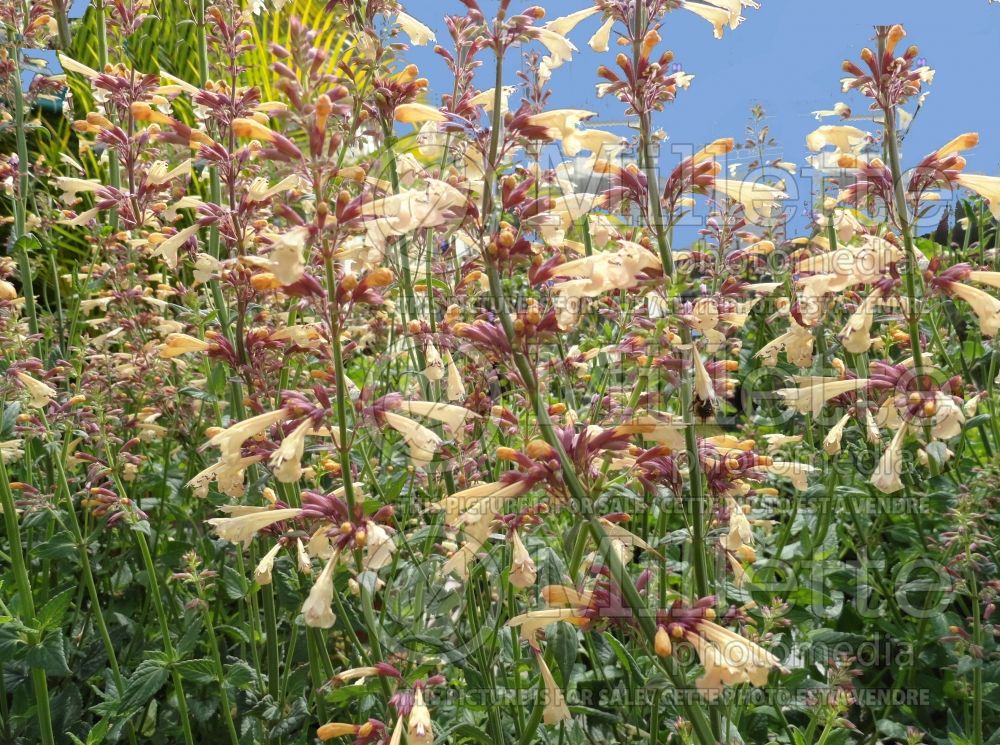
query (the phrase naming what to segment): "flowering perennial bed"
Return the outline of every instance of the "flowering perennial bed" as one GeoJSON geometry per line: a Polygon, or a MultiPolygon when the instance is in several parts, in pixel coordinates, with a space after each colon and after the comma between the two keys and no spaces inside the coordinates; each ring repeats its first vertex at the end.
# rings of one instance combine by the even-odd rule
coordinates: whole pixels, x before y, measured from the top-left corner
{"type": "Polygon", "coordinates": [[[599,0],[559,19],[509,0],[442,9],[449,38],[434,48],[452,74],[439,99],[406,56],[408,45],[439,43],[423,21],[437,7],[386,0],[270,3],[95,0],[80,22],[68,22],[66,2],[2,2],[4,258],[0,260],[0,508],[0,742],[309,743],[654,743],[998,743],[1000,667],[992,618],[997,594],[998,381],[1000,177],[968,173],[964,157],[979,135],[944,132],[939,150],[904,164],[899,143],[934,76],[898,26],[876,28],[875,44],[842,65],[844,97],[806,141],[818,181],[810,224],[793,236],[786,209],[789,162],[766,162],[760,111],[746,142],[711,138],[686,159],[661,158],[659,120],[692,81],[665,50],[675,12],[707,19],[718,39],[738,26],[753,0],[599,0]],[[590,27],[599,95],[617,101],[634,128],[628,137],[588,125],[594,112],[549,107],[549,94],[590,27]],[[63,73],[21,81],[36,49],[56,48],[63,73]],[[946,201],[961,219],[918,235],[946,201]],[[708,214],[694,240],[680,245],[683,227],[694,214],[708,214]],[[735,150],[759,154],[749,166],[726,168],[735,150]],[[482,66],[495,87],[475,87],[482,66]]]}

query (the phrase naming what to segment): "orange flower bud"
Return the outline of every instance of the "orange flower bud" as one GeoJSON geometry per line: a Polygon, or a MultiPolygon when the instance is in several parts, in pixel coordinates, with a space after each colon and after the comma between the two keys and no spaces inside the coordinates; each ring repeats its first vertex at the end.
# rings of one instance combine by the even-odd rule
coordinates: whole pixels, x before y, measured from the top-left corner
{"type": "Polygon", "coordinates": [[[554,458],[556,454],[552,447],[546,441],[539,439],[534,439],[527,444],[526,449],[526,453],[532,460],[548,460],[554,458]]]}
{"type": "Polygon", "coordinates": [[[655,651],[658,656],[665,657],[670,655],[672,651],[672,644],[668,633],[665,628],[661,626],[656,632],[654,645],[655,651]]]}

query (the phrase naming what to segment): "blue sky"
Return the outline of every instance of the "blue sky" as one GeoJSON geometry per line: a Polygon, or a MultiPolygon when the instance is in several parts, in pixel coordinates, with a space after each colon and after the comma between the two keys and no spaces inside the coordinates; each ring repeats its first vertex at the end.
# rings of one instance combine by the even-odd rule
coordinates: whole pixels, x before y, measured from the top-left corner
{"type": "MultiPolygon", "coordinates": [[[[902,23],[908,31],[907,42],[917,44],[926,63],[938,71],[929,95],[903,146],[904,164],[912,163],[958,134],[975,130],[982,136],[979,147],[968,153],[968,172],[1000,174],[1000,97],[991,73],[1000,43],[1000,3],[987,0],[950,0],[946,2],[903,0],[761,0],[761,10],[746,9],[747,21],[720,40],[713,39],[711,24],[683,9],[670,13],[662,31],[662,47],[671,49],[684,70],[696,78],[654,122],[669,134],[668,147],[698,146],[719,137],[743,138],[753,104],[764,106],[771,133],[780,146],[766,155],[804,165],[806,135],[820,125],[810,112],[830,108],[839,100],[848,103],[856,114],[864,114],[868,103],[857,94],[840,93],[841,63],[846,58],[857,59],[861,47],[873,44],[873,25],[902,23]]],[[[567,64],[553,72],[549,108],[582,108],[598,112],[601,120],[621,122],[623,107],[617,100],[595,96],[596,68],[602,63],[613,67],[614,44],[607,54],[594,53],[586,43],[601,21],[595,16],[581,23],[569,37],[581,51],[567,64]]],[[[449,39],[442,15],[463,12],[458,0],[411,1],[406,9],[435,31],[439,42],[448,48],[449,39]]],[[[445,63],[427,47],[412,48],[406,55],[430,81],[432,101],[452,87],[445,63]]],[[[549,20],[586,7],[586,0],[540,0],[549,20]]],[[[487,58],[477,81],[481,88],[492,87],[492,69],[487,58]]],[[[800,203],[808,197],[808,181],[803,183],[800,203]]],[[[677,161],[666,151],[664,169],[677,161]]],[[[496,7],[492,0],[482,0],[484,10],[496,7]]],[[[873,123],[851,122],[871,131],[873,123]]],[[[532,4],[514,0],[515,10],[532,4]]],[[[517,82],[511,73],[507,84],[517,82]]]]}
{"type": "MultiPolygon", "coordinates": [[[[927,100],[903,144],[903,160],[910,165],[959,133],[976,130],[982,136],[979,147],[967,153],[969,172],[1000,175],[1000,133],[994,125],[1000,118],[1000,98],[993,76],[996,50],[1000,48],[1000,0],[918,0],[761,0],[761,10],[746,9],[747,21],[720,40],[713,39],[711,24],[683,9],[670,13],[662,31],[662,48],[670,48],[683,69],[696,78],[654,122],[669,135],[661,163],[668,170],[686,153],[716,138],[730,136],[741,142],[754,104],[763,105],[771,135],[779,144],[765,156],[805,166],[805,136],[820,124],[810,113],[844,100],[857,115],[864,115],[867,103],[857,94],[840,91],[841,63],[845,58],[857,59],[861,47],[872,44],[873,25],[902,23],[908,31],[907,42],[917,44],[926,63],[938,71],[927,100]]],[[[596,54],[586,44],[602,20],[597,15],[579,24],[570,37],[579,49],[573,60],[553,72],[549,108],[580,108],[599,112],[591,127],[623,120],[623,106],[614,98],[596,98],[596,68],[603,63],[613,67],[614,44],[608,53],[596,54]]],[[[429,46],[412,48],[405,54],[430,81],[430,98],[433,103],[452,88],[450,74],[443,60],[429,46]]],[[[432,28],[445,48],[450,42],[443,19],[445,13],[460,14],[465,7],[457,0],[404,0],[407,11],[432,28]]],[[[802,229],[811,187],[809,179],[800,177],[788,190],[794,192],[797,216],[791,226],[802,229]]],[[[590,0],[537,0],[546,7],[548,20],[585,8],[590,0]]],[[[482,88],[492,87],[492,71],[488,51],[476,83],[482,88]]],[[[506,84],[514,84],[517,56],[511,56],[506,84]]],[[[72,16],[80,16],[88,0],[74,0],[72,16]]],[[[496,0],[479,0],[486,12],[496,7],[496,0]]],[[[874,123],[850,122],[863,129],[874,130],[874,123]]],[[[627,136],[629,130],[608,124],[607,128],[627,136]]],[[[513,0],[515,11],[533,3],[513,0]]]]}

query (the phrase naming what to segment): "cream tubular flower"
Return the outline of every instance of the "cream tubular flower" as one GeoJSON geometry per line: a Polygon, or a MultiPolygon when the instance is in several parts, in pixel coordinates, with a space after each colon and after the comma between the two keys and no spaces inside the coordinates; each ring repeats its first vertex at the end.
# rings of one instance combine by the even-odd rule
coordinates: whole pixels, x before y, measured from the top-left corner
{"type": "Polygon", "coordinates": [[[442,439],[433,431],[406,417],[390,412],[384,412],[383,415],[387,424],[400,433],[408,447],[411,459],[416,467],[424,467],[430,463],[438,449],[443,443],[442,439]]]}
{"type": "Polygon", "coordinates": [[[270,427],[283,421],[289,417],[283,408],[273,412],[264,413],[236,423],[214,435],[203,447],[219,447],[223,454],[238,454],[243,442],[263,432],[270,427]]]}
{"type": "Polygon", "coordinates": [[[465,385],[458,367],[454,361],[450,353],[446,353],[445,360],[447,373],[446,396],[449,401],[464,401],[467,396],[465,385]]]}
{"type": "Polygon", "coordinates": [[[903,486],[901,479],[902,469],[902,446],[909,426],[904,422],[899,427],[882,456],[870,480],[871,484],[881,492],[888,494],[901,490],[903,486]]]}
{"type": "Polygon", "coordinates": [[[463,407],[452,404],[424,401],[404,401],[397,405],[399,409],[409,414],[422,416],[434,419],[442,422],[451,433],[459,433],[470,419],[479,419],[479,415],[463,407]]]}
{"type": "Polygon", "coordinates": [[[455,493],[443,499],[437,506],[445,510],[445,523],[452,526],[459,524],[461,516],[481,500],[488,497],[497,499],[502,506],[507,500],[523,494],[526,488],[519,482],[508,483],[500,482],[490,482],[477,485],[455,493]]]}
{"type": "Polygon", "coordinates": [[[334,589],[332,575],[339,554],[334,553],[329,559],[314,584],[303,606],[302,610],[306,626],[317,628],[330,628],[336,620],[331,608],[334,589]]]}
{"type": "Polygon", "coordinates": [[[699,690],[709,699],[717,699],[723,687],[746,683],[759,687],[765,685],[771,669],[781,666],[778,658],[758,645],[736,633],[711,622],[703,622],[697,626],[697,632],[685,632],[685,638],[694,646],[705,669],[703,676],[696,683],[699,690]]]}
{"type": "Polygon", "coordinates": [[[511,542],[512,546],[512,562],[509,577],[510,582],[515,588],[523,589],[535,585],[537,574],[536,566],[516,530],[512,534],[511,542]]]}
{"type": "Polygon", "coordinates": [[[869,384],[869,379],[851,379],[849,380],[824,380],[820,382],[795,388],[780,389],[776,391],[781,398],[798,413],[810,413],[814,416],[818,416],[828,400],[835,398],[846,393],[859,391],[869,384]]]}
{"type": "Polygon", "coordinates": [[[272,453],[269,463],[278,481],[282,483],[292,483],[298,481],[302,474],[301,460],[304,453],[306,435],[314,428],[311,420],[307,418],[300,423],[295,429],[284,438],[278,448],[272,453]]]}
{"type": "Polygon", "coordinates": [[[776,211],[780,210],[780,202],[789,198],[788,194],[777,188],[760,182],[752,182],[727,179],[716,179],[714,183],[715,190],[725,195],[730,199],[743,205],[747,221],[755,225],[761,225],[770,220],[776,211]]]}
{"type": "Polygon", "coordinates": [[[204,341],[183,333],[171,333],[165,338],[165,343],[158,348],[158,353],[160,357],[169,359],[187,353],[198,353],[207,351],[210,345],[204,341]]]}
{"type": "Polygon", "coordinates": [[[174,168],[168,170],[168,164],[164,161],[155,161],[148,169],[146,175],[146,183],[149,184],[159,185],[178,177],[191,174],[192,164],[191,159],[187,159],[174,168]]]}
{"type": "Polygon", "coordinates": [[[952,282],[947,285],[947,292],[967,302],[979,319],[982,334],[987,337],[994,337],[1000,329],[1000,301],[983,290],[958,282],[952,282]]]}
{"type": "Polygon", "coordinates": [[[859,152],[863,148],[869,137],[869,133],[852,126],[840,125],[823,125],[806,136],[806,144],[808,149],[814,152],[818,152],[828,145],[834,146],[838,152],[851,154],[859,152]]]}
{"type": "Polygon", "coordinates": [[[400,122],[417,124],[429,122],[443,123],[448,121],[448,117],[439,110],[426,104],[414,103],[407,103],[396,106],[395,113],[395,119],[400,122]]]}
{"type": "Polygon", "coordinates": [[[545,704],[543,712],[543,721],[546,725],[551,726],[570,719],[571,714],[562,690],[557,684],[541,653],[537,653],[536,658],[543,683],[545,687],[545,704]]]}
{"type": "Polygon", "coordinates": [[[608,17],[591,38],[588,43],[592,50],[596,52],[607,52],[609,48],[610,34],[615,21],[614,17],[608,17]]]}
{"type": "Polygon", "coordinates": [[[47,384],[32,377],[22,372],[17,372],[16,376],[28,393],[29,397],[28,405],[37,408],[45,408],[57,394],[56,390],[47,384]]]}
{"type": "Polygon", "coordinates": [[[560,621],[564,621],[577,626],[582,626],[588,624],[588,619],[582,616],[573,608],[549,608],[527,612],[509,620],[505,625],[509,627],[520,627],[520,639],[527,642],[536,651],[541,649],[538,638],[538,633],[547,626],[560,621]]]}
{"type": "Polygon", "coordinates": [[[192,237],[196,235],[201,226],[196,223],[179,231],[168,239],[159,234],[150,235],[149,243],[154,249],[152,255],[162,257],[165,263],[171,270],[176,269],[178,262],[178,249],[192,237]]]}
{"type": "Polygon", "coordinates": [[[437,348],[432,342],[428,342],[424,351],[426,365],[424,373],[428,380],[432,382],[440,381],[444,376],[444,365],[443,360],[437,348]]]}
{"type": "Polygon", "coordinates": [[[955,402],[954,398],[941,391],[936,391],[935,396],[935,412],[932,418],[931,433],[934,438],[941,439],[948,439],[960,435],[966,418],[965,413],[960,405],[955,402]]]}
{"type": "Polygon", "coordinates": [[[303,253],[308,235],[308,229],[304,227],[296,227],[281,235],[271,236],[274,242],[268,255],[269,265],[272,272],[282,285],[290,285],[302,278],[305,268],[303,253]]]}
{"type": "Polygon", "coordinates": [[[551,135],[558,139],[573,135],[577,130],[577,126],[581,121],[597,116],[596,112],[586,110],[566,109],[556,109],[529,116],[527,121],[530,125],[544,127],[554,130],[551,135]]]}
{"type": "Polygon", "coordinates": [[[870,349],[872,341],[870,334],[874,316],[874,306],[882,296],[881,290],[876,289],[865,298],[850,318],[842,331],[838,335],[846,350],[854,354],[866,353],[870,349]]]}
{"type": "Polygon", "coordinates": [[[982,175],[966,174],[959,174],[956,179],[960,185],[978,194],[986,199],[993,217],[1000,220],[1000,177],[991,177],[982,175]]]}
{"type": "Polygon", "coordinates": [[[572,61],[572,53],[579,50],[564,36],[545,27],[530,29],[531,35],[545,46],[551,55],[543,60],[548,70],[554,70],[565,62],[572,61]]]}
{"type": "Polygon", "coordinates": [[[306,550],[305,545],[300,538],[296,538],[296,555],[297,565],[300,572],[306,575],[311,575],[313,570],[310,558],[306,550]]]}
{"type": "Polygon", "coordinates": [[[264,509],[260,511],[250,512],[233,517],[213,518],[205,522],[211,525],[218,536],[233,543],[241,543],[245,548],[249,545],[255,535],[261,530],[280,521],[293,519],[299,515],[301,510],[297,508],[271,509],[264,509]]]}
{"type": "Polygon", "coordinates": [[[555,19],[545,24],[545,28],[558,34],[566,37],[579,23],[601,11],[597,6],[592,6],[581,10],[555,19]]]}
{"type": "Polygon", "coordinates": [[[694,379],[695,395],[700,401],[707,402],[712,402],[716,398],[714,383],[705,366],[700,353],[695,346],[691,348],[694,371],[694,379]]]}
{"type": "Polygon", "coordinates": [[[867,441],[872,444],[877,444],[881,442],[881,435],[879,427],[870,408],[866,407],[864,410],[864,419],[867,441]]]}
{"type": "Polygon", "coordinates": [[[735,29],[744,19],[738,12],[735,16],[728,11],[715,5],[701,2],[692,2],[688,0],[681,0],[680,7],[696,14],[712,24],[715,39],[723,39],[723,29],[728,25],[731,29],[735,29]]]}
{"type": "Polygon", "coordinates": [[[281,548],[281,543],[276,543],[264,556],[260,561],[254,571],[254,578],[257,584],[261,586],[271,584],[272,580],[272,572],[274,562],[281,548]]]}
{"type": "Polygon", "coordinates": [[[729,530],[725,540],[727,550],[736,551],[745,546],[752,546],[754,542],[752,530],[750,523],[741,507],[731,496],[727,501],[728,508],[730,513],[729,530]]]}
{"type": "Polygon", "coordinates": [[[812,363],[814,340],[813,334],[806,328],[791,318],[789,330],[783,334],[777,337],[757,351],[755,357],[762,359],[762,363],[769,368],[777,365],[779,352],[785,352],[790,363],[800,367],[810,367],[812,363]]]}
{"type": "Polygon", "coordinates": [[[771,465],[767,466],[763,469],[774,475],[789,479],[796,490],[803,491],[808,488],[808,476],[817,470],[815,467],[804,463],[780,461],[774,461],[771,465]]]}
{"type": "Polygon", "coordinates": [[[370,520],[366,524],[366,535],[364,555],[362,564],[364,570],[376,571],[392,563],[392,556],[396,549],[395,545],[391,537],[384,527],[370,520]]]}
{"type": "Polygon", "coordinates": [[[414,691],[414,700],[408,720],[407,741],[412,745],[431,745],[433,741],[433,726],[430,712],[424,701],[421,687],[417,687],[414,691]]]}
{"type": "Polygon", "coordinates": [[[844,429],[851,418],[851,414],[845,414],[828,432],[823,441],[823,446],[824,450],[827,454],[832,456],[838,454],[841,450],[841,445],[844,429]]]}
{"type": "Polygon", "coordinates": [[[406,13],[401,11],[397,16],[396,23],[410,39],[411,43],[416,46],[423,46],[429,43],[436,43],[436,36],[430,28],[416,19],[406,13]]]}

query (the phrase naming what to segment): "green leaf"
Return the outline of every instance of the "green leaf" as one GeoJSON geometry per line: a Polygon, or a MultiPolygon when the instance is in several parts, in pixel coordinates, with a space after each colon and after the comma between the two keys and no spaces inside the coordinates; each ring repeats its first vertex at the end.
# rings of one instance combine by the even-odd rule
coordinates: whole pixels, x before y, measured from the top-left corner
{"type": "Polygon", "coordinates": [[[143,707],[165,684],[170,676],[169,672],[160,662],[153,660],[146,660],[140,664],[129,678],[120,702],[121,711],[131,712],[143,707]]]}
{"type": "Polygon", "coordinates": [[[547,646],[552,651],[563,678],[564,684],[568,685],[576,661],[579,643],[576,627],[566,623],[557,623],[554,631],[547,646]]]}
{"type": "Polygon", "coordinates": [[[64,644],[63,630],[59,629],[46,634],[41,641],[28,647],[25,658],[30,667],[43,669],[47,674],[55,676],[65,676],[71,673],[67,663],[64,644]]]}
{"type": "Polygon", "coordinates": [[[184,660],[175,664],[174,667],[181,675],[184,679],[203,684],[210,684],[217,681],[216,673],[213,660],[207,658],[184,660]]]}
{"type": "Polygon", "coordinates": [[[255,670],[243,660],[225,666],[225,678],[227,684],[237,688],[242,688],[247,687],[255,681],[257,677],[255,670]]]}
{"type": "Polygon", "coordinates": [[[236,600],[244,598],[249,591],[249,584],[246,578],[230,566],[224,566],[221,575],[221,581],[223,589],[227,597],[232,600],[236,600]]]}
{"type": "Polygon", "coordinates": [[[64,617],[72,602],[76,588],[68,588],[49,600],[42,608],[39,612],[37,618],[40,628],[45,629],[55,628],[61,625],[64,617]]]}

